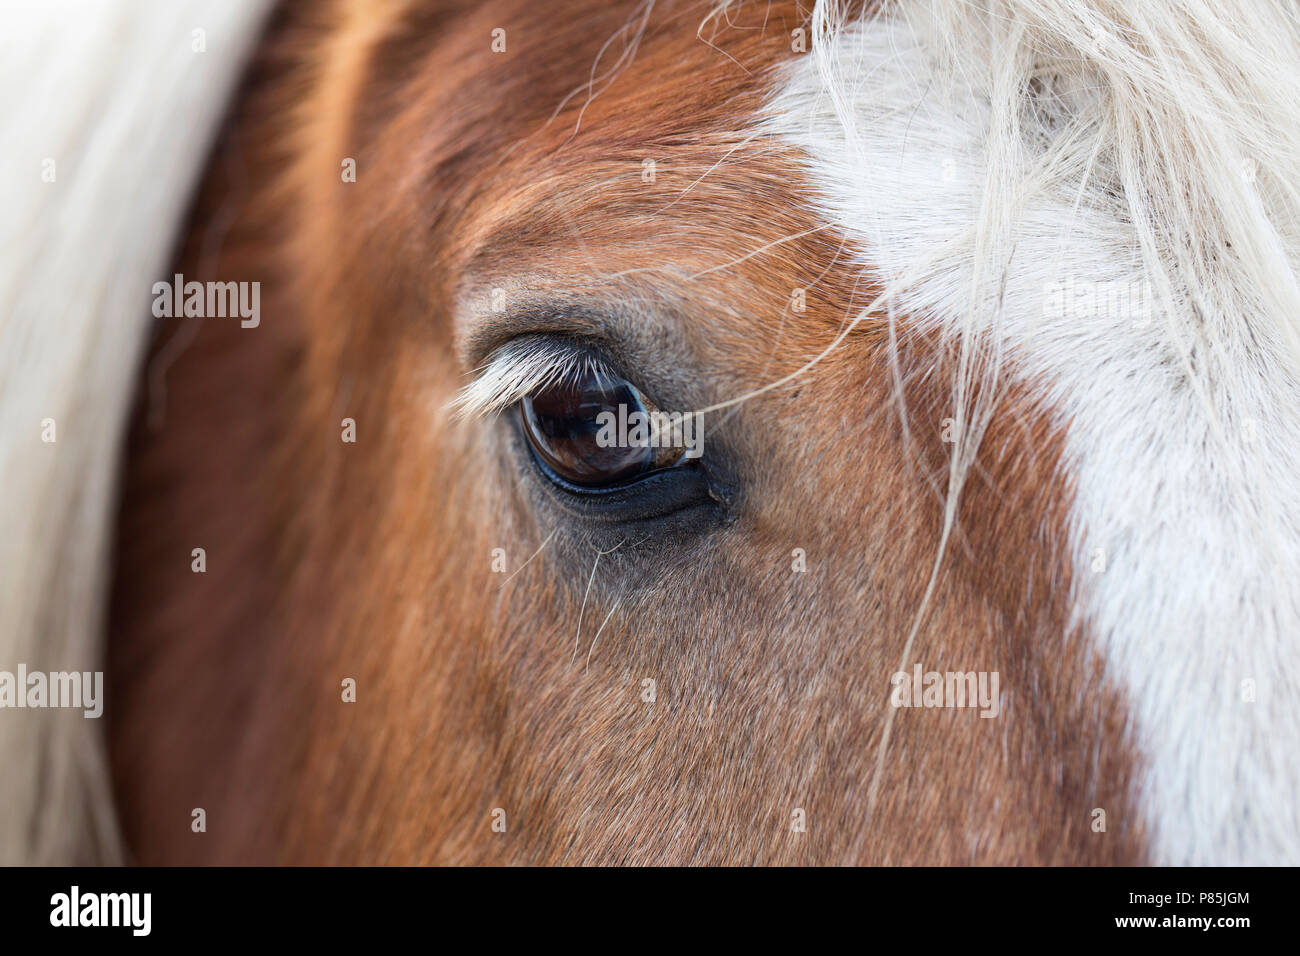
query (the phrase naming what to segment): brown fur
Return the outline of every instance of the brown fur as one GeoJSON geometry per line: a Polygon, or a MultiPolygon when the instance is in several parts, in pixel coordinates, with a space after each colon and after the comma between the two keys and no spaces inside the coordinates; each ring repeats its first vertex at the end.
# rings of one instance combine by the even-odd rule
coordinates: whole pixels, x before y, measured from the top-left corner
{"type": "Polygon", "coordinates": [[[544,326],[612,314],[614,351],[683,409],[726,399],[797,369],[872,295],[839,238],[816,217],[794,155],[749,133],[802,15],[793,4],[734,5],[695,36],[707,7],[658,3],[635,55],[584,109],[585,90],[550,115],[585,78],[603,42],[641,14],[631,3],[289,4],[278,18],[203,190],[179,270],[196,278],[262,280],[262,327],[205,319],[167,373],[163,424],[150,429],[143,410],[132,441],[110,647],[113,762],[128,841],[141,862],[518,863],[1132,863],[1143,859],[1123,701],[1104,685],[1084,634],[1067,631],[1072,573],[1064,540],[1070,496],[1048,411],[1022,386],[1004,396],[910,660],[930,670],[999,670],[1007,708],[996,720],[965,710],[898,710],[871,819],[866,808],[895,668],[925,590],[941,531],[950,375],[940,346],[903,328],[898,357],[912,433],[904,440],[884,321],[870,321],[805,377],[706,420],[706,451],[734,464],[726,521],[672,534],[584,526],[556,511],[512,448],[505,421],[454,423],[443,408],[492,344],[519,330],[481,314],[486,290],[502,286],[544,326]],[[546,547],[508,583],[490,569],[492,548],[504,548],[515,570],[554,532],[546,547]],[[207,548],[207,575],[190,572],[191,548],[207,548]],[[340,183],[342,158],[357,158],[358,183],[340,183]],[[357,444],[340,442],[341,418],[357,420],[357,444]],[[1107,810],[1108,833],[1090,832],[1092,807],[1107,810]],[[495,26],[507,29],[508,54],[489,51],[495,26]],[[809,288],[806,313],[788,309],[796,287],[809,288]],[[357,679],[357,703],[340,701],[342,678],[357,679]],[[207,810],[208,832],[190,832],[194,807],[207,810]],[[791,571],[792,549],[807,550],[807,573],[791,571]],[[793,809],[807,811],[807,833],[791,832],[793,809]],[[655,183],[641,181],[643,159],[656,159],[655,183]],[[507,832],[491,830],[493,809],[506,811],[507,832]],[[656,681],[657,701],[642,701],[642,679],[656,681]]]}

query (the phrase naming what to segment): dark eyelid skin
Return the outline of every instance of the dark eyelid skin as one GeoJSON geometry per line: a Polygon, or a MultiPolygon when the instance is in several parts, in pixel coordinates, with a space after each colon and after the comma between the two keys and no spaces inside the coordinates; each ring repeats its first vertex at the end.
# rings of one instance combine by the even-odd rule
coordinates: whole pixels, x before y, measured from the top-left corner
{"type": "Polygon", "coordinates": [[[685,512],[711,513],[716,517],[721,513],[720,500],[710,492],[708,476],[702,468],[692,466],[655,472],[644,477],[605,489],[574,486],[557,475],[536,457],[520,435],[514,440],[521,452],[529,457],[531,465],[538,473],[543,492],[554,504],[569,515],[586,521],[623,526],[668,517],[685,512]]]}
{"type": "Polygon", "coordinates": [[[561,511],[591,528],[602,525],[618,533],[633,527],[645,528],[648,534],[673,528],[677,534],[704,531],[727,522],[736,490],[724,480],[715,463],[701,459],[686,466],[658,471],[636,480],[605,489],[589,489],[572,485],[549,469],[531,450],[517,418],[510,421],[511,441],[517,461],[531,473],[526,476],[532,490],[561,511]]]}

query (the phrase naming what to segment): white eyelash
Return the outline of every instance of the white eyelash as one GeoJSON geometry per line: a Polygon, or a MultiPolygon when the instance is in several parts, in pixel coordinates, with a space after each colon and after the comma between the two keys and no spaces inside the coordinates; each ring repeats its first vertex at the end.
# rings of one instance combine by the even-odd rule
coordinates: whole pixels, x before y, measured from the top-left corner
{"type": "Polygon", "coordinates": [[[528,395],[588,373],[607,377],[608,370],[591,356],[575,350],[571,345],[537,339],[530,339],[504,346],[493,353],[479,375],[459,392],[450,406],[457,418],[463,419],[489,416],[498,413],[528,395]]]}

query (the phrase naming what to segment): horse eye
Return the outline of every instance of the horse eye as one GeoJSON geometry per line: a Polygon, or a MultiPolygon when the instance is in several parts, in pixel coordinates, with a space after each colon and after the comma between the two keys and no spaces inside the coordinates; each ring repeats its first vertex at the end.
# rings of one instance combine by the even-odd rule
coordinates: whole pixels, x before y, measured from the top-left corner
{"type": "Polygon", "coordinates": [[[586,370],[571,380],[553,385],[519,401],[524,434],[536,457],[559,478],[575,485],[590,488],[626,483],[654,469],[672,465],[681,456],[678,451],[657,449],[651,442],[628,438],[626,423],[653,412],[653,406],[627,381],[596,370],[586,370]]]}

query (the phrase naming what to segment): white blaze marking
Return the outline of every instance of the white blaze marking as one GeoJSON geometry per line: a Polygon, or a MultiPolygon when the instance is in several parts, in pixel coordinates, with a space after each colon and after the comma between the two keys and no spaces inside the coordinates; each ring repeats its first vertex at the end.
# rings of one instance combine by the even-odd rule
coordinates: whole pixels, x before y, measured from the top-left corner
{"type": "MultiPolygon", "coordinates": [[[[1228,347],[1221,355],[1198,355],[1220,420],[1218,428],[1183,376],[1166,317],[1157,311],[1146,323],[1112,293],[1142,288],[1132,230],[1112,214],[1062,198],[1037,198],[1019,213],[1001,323],[1009,369],[1033,385],[1067,428],[1066,459],[1076,490],[1071,530],[1078,619],[1087,624],[1110,671],[1133,707],[1142,781],[1139,802],[1155,863],[1294,863],[1300,860],[1300,694],[1296,647],[1300,632],[1300,394],[1271,345],[1246,316],[1224,317],[1228,347]],[[1089,315],[1085,298],[1065,315],[1050,299],[1067,277],[1106,305],[1089,315]],[[1243,681],[1254,681],[1254,702],[1247,701],[1243,681]]],[[[876,22],[841,37],[833,70],[852,97],[855,136],[836,113],[811,56],[800,58],[773,99],[769,127],[805,152],[826,216],[864,251],[864,266],[886,280],[914,269],[951,242],[941,264],[910,285],[897,302],[911,320],[931,329],[957,329],[970,301],[973,248],[961,237],[975,226],[984,189],[983,153],[990,112],[987,95],[937,96],[931,58],[902,26],[876,22]]],[[[978,320],[988,332],[992,306],[978,320]]]]}

